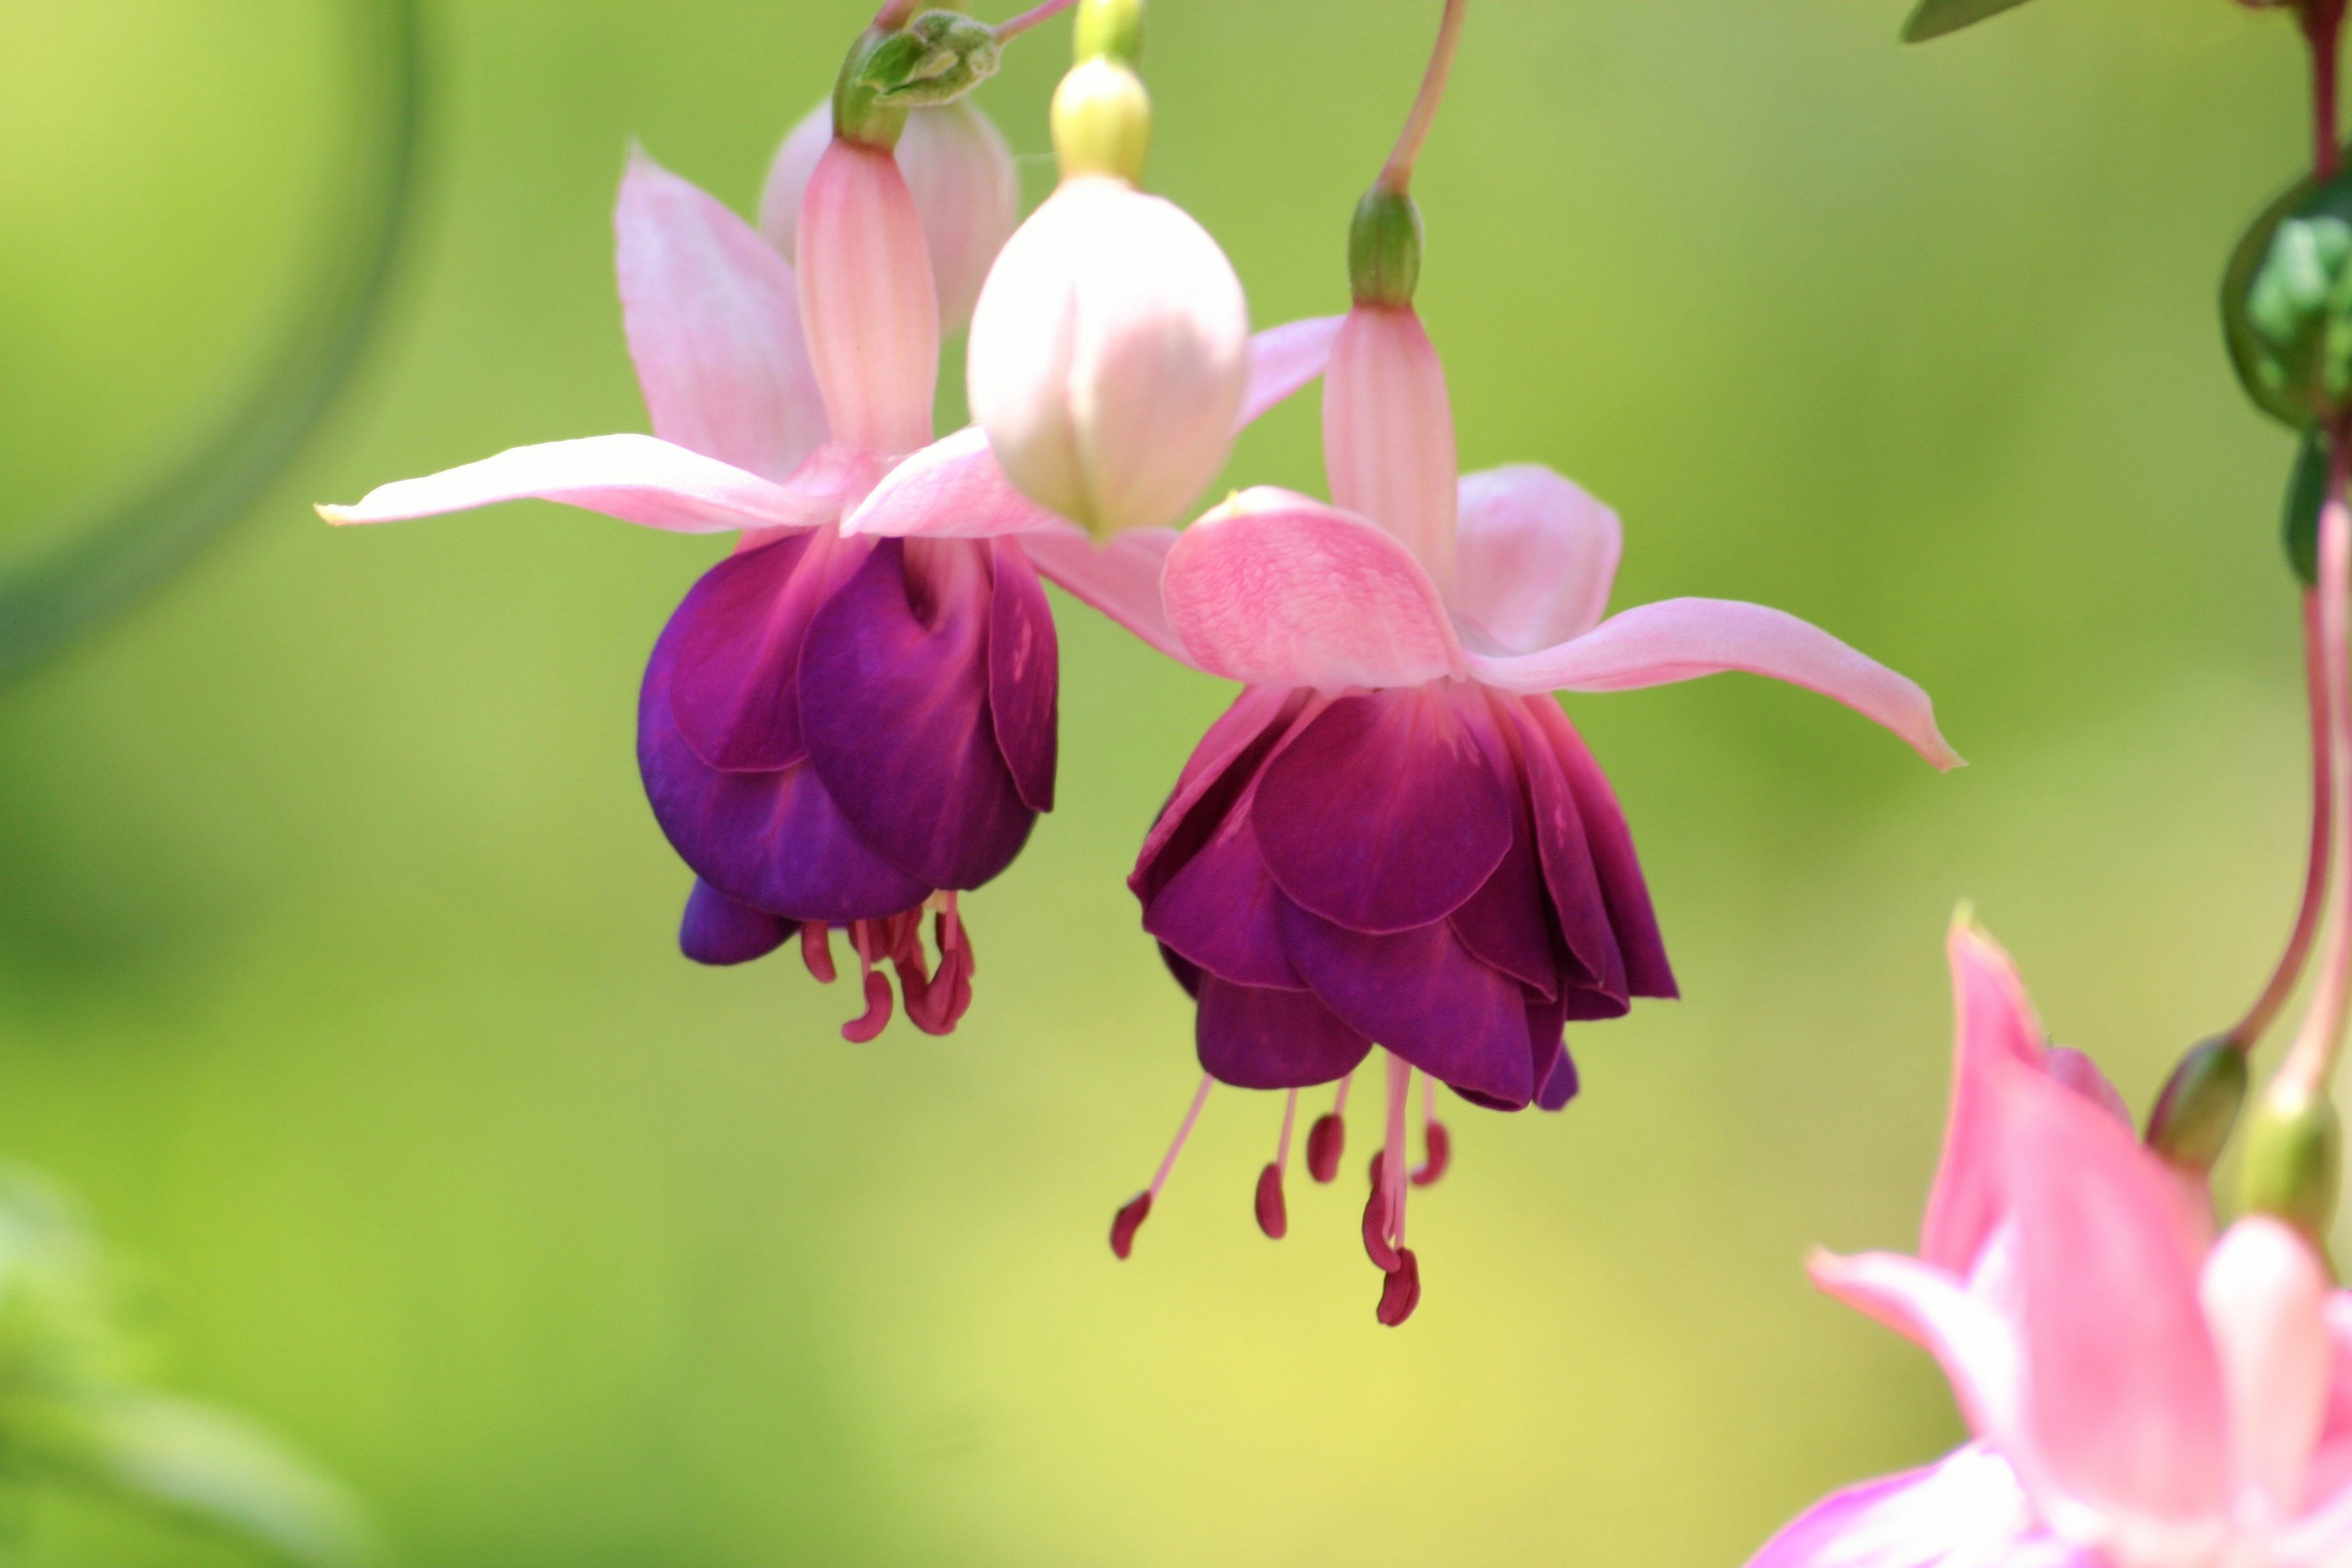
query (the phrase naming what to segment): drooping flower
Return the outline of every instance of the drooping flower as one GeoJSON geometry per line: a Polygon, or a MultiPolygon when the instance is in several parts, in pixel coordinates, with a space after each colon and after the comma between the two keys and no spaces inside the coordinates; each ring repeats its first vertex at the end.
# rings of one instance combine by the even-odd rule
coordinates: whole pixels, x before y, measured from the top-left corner
{"type": "MultiPolygon", "coordinates": [[[[1366,1229],[1368,1250],[1391,1279],[1381,1316],[1395,1321],[1418,1296],[1418,1264],[1403,1247],[1405,1101],[1415,1068],[1483,1106],[1559,1108],[1577,1089],[1563,1026],[1626,1013],[1632,998],[1677,994],[1630,834],[1606,778],[1551,692],[1622,690],[1739,669],[1787,680],[1836,699],[1895,731],[1939,768],[1957,764],[1918,687],[1800,619],[1759,605],[1707,599],[1668,600],[1603,618],[1622,542],[1615,515],[1549,469],[1518,466],[1458,479],[1444,369],[1408,302],[1359,302],[1339,331],[1325,384],[1325,456],[1335,506],[1273,489],[1246,491],[1179,535],[1150,536],[1164,552],[1160,603],[1129,622],[1158,647],[1246,689],[1199,746],[1146,842],[1129,881],[1178,980],[1197,998],[1197,1049],[1208,1080],[1293,1091],[1348,1078],[1377,1044],[1388,1050],[1391,1106],[1366,1229]]],[[[1328,1180],[1341,1134],[1336,1105],[1308,1151],[1316,1175],[1328,1180]]],[[[1158,1183],[1123,1211],[1113,1242],[1123,1257],[1158,1183]]]]}
{"type": "Polygon", "coordinates": [[[1958,1018],[1952,1108],[1917,1256],[1816,1257],[1811,1272],[1821,1287],[1930,1350],[1948,1375],[1975,1439],[1937,1465],[1837,1493],[1789,1526],[1752,1561],[1756,1568],[2317,1568],[2352,1561],[2352,1294],[2331,1289],[2325,1263],[2294,1230],[2268,1215],[2242,1217],[2215,1241],[2208,1200],[2137,1139],[2120,1100],[2084,1058],[2048,1047],[2016,972],[1996,946],[1963,921],[1950,941],[1958,1018]]]}
{"type": "MultiPolygon", "coordinates": [[[[789,262],[726,206],[637,154],[624,179],[616,218],[624,323],[656,434],[606,436],[514,449],[451,471],[380,487],[354,507],[320,509],[335,523],[391,521],[537,496],[675,532],[739,532],[736,548],[691,589],[656,644],[641,690],[638,753],[646,793],[661,827],[697,878],[680,928],[681,949],[698,963],[742,963],[798,937],[812,973],[834,978],[830,932],[844,931],[861,968],[866,1008],[844,1034],[870,1039],[892,1015],[891,965],[917,1026],[946,1033],[968,1007],[974,959],[958,894],[982,886],[1011,863],[1054,793],[1057,661],[1052,616],[1020,531],[1081,539],[1075,528],[1029,508],[978,537],[953,537],[971,493],[1012,494],[975,429],[930,446],[940,310],[917,200],[888,148],[835,136],[807,176],[789,262]],[[937,473],[943,452],[965,483],[913,495],[897,516],[842,525],[898,468],[937,473]],[[930,911],[936,970],[919,937],[930,911]]],[[[1268,335],[1250,416],[1320,374],[1328,331],[1268,335]]],[[[1095,559],[1065,551],[1062,566],[1082,596],[1099,594],[1095,559]]]]}

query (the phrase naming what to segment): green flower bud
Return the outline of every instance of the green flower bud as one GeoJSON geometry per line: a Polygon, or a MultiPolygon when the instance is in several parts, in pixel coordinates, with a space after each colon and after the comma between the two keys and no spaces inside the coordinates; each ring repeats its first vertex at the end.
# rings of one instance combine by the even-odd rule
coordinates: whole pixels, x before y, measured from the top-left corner
{"type": "Polygon", "coordinates": [[[2210,1172],[2219,1158],[2237,1121],[2248,1091],[2249,1069],[2245,1053],[2223,1037],[2215,1037],[2192,1047],[2176,1066],[2149,1117],[2147,1144],[2175,1164],[2200,1173],[2210,1172]]]}
{"type": "Polygon", "coordinates": [[[2316,1243],[2325,1236],[2335,1207],[2341,1173],[2341,1133],[2336,1111],[2323,1089],[2315,1093],[2273,1087],[2259,1104],[2251,1123],[2245,1167],[2246,1206],[2251,1211],[2273,1215],[2297,1227],[2316,1243]]]}
{"type": "Polygon", "coordinates": [[[876,79],[888,79],[893,68],[885,58],[900,53],[905,34],[869,28],[852,47],[837,76],[833,102],[834,134],[844,140],[887,150],[894,149],[905,125],[908,105],[885,102],[876,79]]]}
{"type": "Polygon", "coordinates": [[[1150,96],[1132,68],[1109,58],[1096,58],[1080,62],[1065,76],[1052,101],[1051,121],[1054,145],[1064,177],[1086,174],[1106,175],[1140,184],[1152,131],[1150,96]]]}
{"type": "Polygon", "coordinates": [[[1139,63],[1143,39],[1145,0],[1081,0],[1074,22],[1074,58],[1080,63],[1096,58],[1106,58],[1132,67],[1139,63]]]}
{"type": "Polygon", "coordinates": [[[2328,443],[2322,433],[2313,429],[2305,433],[2295,458],[2284,510],[2284,540],[2290,564],[2298,580],[2307,588],[2317,584],[2317,525],[2326,500],[2329,473],[2328,443]]]}
{"type": "Polygon", "coordinates": [[[1351,224],[1349,244],[1349,261],[1352,300],[1358,305],[1403,306],[1411,303],[1418,282],[1423,249],[1423,225],[1417,205],[1410,195],[1376,185],[1360,199],[1351,224]]]}
{"type": "Polygon", "coordinates": [[[936,9],[918,15],[903,28],[888,32],[868,31],[851,50],[835,89],[835,131],[845,138],[880,146],[894,146],[908,108],[943,105],[961,96],[996,71],[1001,61],[1001,46],[992,27],[958,13],[936,9]]]}
{"type": "Polygon", "coordinates": [[[2306,179],[2277,197],[2242,237],[2225,272],[2221,300],[2225,341],[2242,385],[2259,407],[2298,431],[2323,421],[2352,403],[2352,173],[2317,188],[2306,179]]]}

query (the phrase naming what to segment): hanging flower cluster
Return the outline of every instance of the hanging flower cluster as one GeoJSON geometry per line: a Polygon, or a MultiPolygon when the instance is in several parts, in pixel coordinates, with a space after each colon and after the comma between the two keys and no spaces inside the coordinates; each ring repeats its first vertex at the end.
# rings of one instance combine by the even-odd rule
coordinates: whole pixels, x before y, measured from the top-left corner
{"type": "MultiPolygon", "coordinates": [[[[839,932],[858,962],[864,999],[845,1035],[871,1040],[899,1008],[919,1030],[948,1033],[971,1005],[975,956],[962,896],[1005,870],[1055,797],[1057,644],[1041,574],[1165,655],[1243,688],[1181,772],[1129,877],[1147,931],[1196,1007],[1197,1120],[1213,1082],[1289,1094],[1281,1144],[1252,1197],[1268,1236],[1287,1230],[1284,1184],[1300,1089],[1339,1086],[1306,1140],[1310,1173],[1336,1178],[1349,1081],[1378,1049],[1389,1102],[1362,1226],[1387,1324],[1403,1321],[1421,1294],[1404,1199],[1451,1158],[1433,1086],[1493,1110],[1561,1109],[1578,1089],[1565,1030],[1678,992],[1630,828],[1605,775],[1553,693],[1619,691],[1740,669],[1820,691],[1888,728],[1939,769],[1958,764],[1919,688],[1800,619],[1751,604],[1683,598],[1607,614],[1621,545],[1617,516],[1563,477],[1533,466],[1461,476],[1444,366],[1412,305],[1423,240],[1409,183],[1450,65],[1465,7],[1449,0],[1428,80],[1348,237],[1348,312],[1251,335],[1243,284],[1211,236],[1143,183],[1152,110],[1139,74],[1142,0],[1084,0],[1051,124],[1062,184],[1024,224],[1006,142],[965,93],[1059,0],[998,26],[892,3],[850,49],[833,98],[786,137],[765,186],[757,227],[636,152],[616,212],[622,316],[654,431],[529,446],[320,510],[334,523],[375,523],[536,496],[670,531],[736,534],[656,637],[639,696],[638,760],[654,816],[694,876],[679,934],[685,954],[706,964],[747,963],[797,939],[808,970],[830,982],[839,932]],[[1328,499],[1247,488],[1179,529],[1224,468],[1237,429],[1320,375],[1328,499]],[[932,417],[940,338],[967,325],[971,427],[935,440],[932,417]],[[1423,1159],[1406,1156],[1417,1074],[1423,1159]]],[[[1118,1212],[1111,1246],[1123,1258],[1176,1163],[1173,1147],[1149,1187],[1118,1212]]]]}

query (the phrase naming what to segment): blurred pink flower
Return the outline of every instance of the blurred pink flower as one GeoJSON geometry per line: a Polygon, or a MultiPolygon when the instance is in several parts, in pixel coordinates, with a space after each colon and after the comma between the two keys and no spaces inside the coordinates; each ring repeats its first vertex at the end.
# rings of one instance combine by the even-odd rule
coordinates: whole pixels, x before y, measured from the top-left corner
{"type": "Polygon", "coordinates": [[[1823,1289],[1924,1345],[1941,1362],[1976,1439],[1937,1465],[1837,1493],[1786,1528],[1750,1568],[2310,1568],[2352,1562],[2352,1295],[2330,1289],[2326,1265],[2293,1229],[2264,1215],[2241,1219],[2214,1243],[2207,1204],[2136,1138],[2119,1100],[2084,1058],[2048,1047],[2013,968],[1990,941],[1962,922],[1950,936],[1958,1021],[1953,1096],[1943,1158],[1927,1205],[1919,1255],[1816,1256],[1811,1273],[1823,1289]]]}

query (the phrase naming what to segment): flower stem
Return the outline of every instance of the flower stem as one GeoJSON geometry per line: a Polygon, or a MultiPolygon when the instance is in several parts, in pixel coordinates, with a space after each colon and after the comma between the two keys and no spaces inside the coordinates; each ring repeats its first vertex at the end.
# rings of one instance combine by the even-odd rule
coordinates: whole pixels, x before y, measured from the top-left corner
{"type": "Polygon", "coordinates": [[[1076,0],[1046,0],[998,26],[995,30],[997,38],[1001,41],[1008,39],[1038,25],[1070,7],[1076,0]]]}
{"type": "Polygon", "coordinates": [[[2314,168],[2317,183],[2325,184],[2336,174],[2341,156],[2338,126],[2338,78],[2341,32],[2347,0],[2306,0],[2301,10],[2302,25],[2312,56],[2314,168]]]}
{"type": "Polygon", "coordinates": [[[2328,879],[2333,795],[2327,665],[2323,643],[2319,595],[2315,588],[2302,596],[2311,737],[2313,800],[2306,874],[2298,916],[2288,942],[2266,987],[2241,1021],[2224,1037],[2240,1050],[2251,1050],[2272,1026],[2298,983],[2318,930],[2328,879]]]}
{"type": "MultiPolygon", "coordinates": [[[[1438,35],[1422,86],[1392,152],[1380,176],[1378,187],[1399,195],[1408,193],[1413,167],[1430,129],[1446,85],[1466,10],[1467,0],[1445,0],[1438,35]]],[[[2339,7],[2344,0],[2321,0],[2339,7]]]]}
{"type": "MultiPolygon", "coordinates": [[[[2332,816],[2339,824],[2352,817],[2352,683],[2347,683],[2347,567],[2352,567],[2352,510],[2347,510],[2347,468],[2352,468],[2352,449],[2339,430],[2331,442],[2328,489],[2319,522],[2317,587],[2320,669],[2327,716],[2332,816]]],[[[2323,1093],[2341,1044],[2347,1010],[2352,1008],[2352,834],[2331,835],[2328,909],[2330,931],[2310,1009],[2276,1080],[2278,1087],[2300,1089],[2307,1098],[2323,1093]]]]}
{"type": "Polygon", "coordinates": [[[894,31],[903,26],[914,15],[920,0],[885,0],[874,17],[872,26],[886,31],[894,31]]]}

